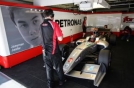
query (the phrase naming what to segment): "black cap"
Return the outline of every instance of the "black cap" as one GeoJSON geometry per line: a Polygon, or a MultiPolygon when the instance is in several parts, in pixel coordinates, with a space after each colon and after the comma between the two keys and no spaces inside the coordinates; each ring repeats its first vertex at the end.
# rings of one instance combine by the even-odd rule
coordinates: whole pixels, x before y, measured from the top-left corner
{"type": "Polygon", "coordinates": [[[84,19],[88,17],[84,16],[84,19]]]}
{"type": "Polygon", "coordinates": [[[52,9],[46,9],[45,11],[45,15],[46,17],[51,16],[49,17],[54,17],[54,13],[52,9]]]}

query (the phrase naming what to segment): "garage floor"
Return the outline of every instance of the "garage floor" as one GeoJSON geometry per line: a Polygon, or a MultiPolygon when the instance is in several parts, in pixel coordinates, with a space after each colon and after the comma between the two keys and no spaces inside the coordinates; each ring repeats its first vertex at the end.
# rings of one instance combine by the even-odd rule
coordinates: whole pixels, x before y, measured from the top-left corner
{"type": "MultiPolygon", "coordinates": [[[[119,40],[117,41],[117,45],[112,47],[112,52],[113,54],[111,68],[109,72],[108,72],[98,88],[134,88],[133,86],[134,84],[134,52],[133,54],[134,48],[134,39],[129,42],[119,40]]],[[[13,79],[17,81],[22,84],[28,88],[47,88],[46,83],[46,78],[45,69],[43,68],[43,64],[42,55],[41,55],[37,57],[25,62],[13,67],[9,69],[2,69],[1,71],[13,79]]],[[[96,88],[93,84],[93,83],[94,82],[85,80],[73,78],[67,77],[68,81],[66,83],[63,87],[55,87],[58,88],[96,88]]]]}

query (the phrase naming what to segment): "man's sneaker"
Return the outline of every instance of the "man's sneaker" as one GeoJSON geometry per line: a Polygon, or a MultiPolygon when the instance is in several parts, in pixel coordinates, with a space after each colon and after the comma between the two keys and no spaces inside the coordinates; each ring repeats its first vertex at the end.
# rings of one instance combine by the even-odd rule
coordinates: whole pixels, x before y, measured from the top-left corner
{"type": "Polygon", "coordinates": [[[129,42],[129,39],[127,39],[127,42],[129,42]]]}
{"type": "Polygon", "coordinates": [[[45,68],[47,66],[44,65],[43,67],[45,68]]]}
{"type": "Polygon", "coordinates": [[[48,88],[55,88],[50,86],[49,86],[48,88]]]}
{"type": "Polygon", "coordinates": [[[59,85],[61,86],[65,83],[64,82],[68,81],[66,80],[62,81],[59,81],[59,85]]]}

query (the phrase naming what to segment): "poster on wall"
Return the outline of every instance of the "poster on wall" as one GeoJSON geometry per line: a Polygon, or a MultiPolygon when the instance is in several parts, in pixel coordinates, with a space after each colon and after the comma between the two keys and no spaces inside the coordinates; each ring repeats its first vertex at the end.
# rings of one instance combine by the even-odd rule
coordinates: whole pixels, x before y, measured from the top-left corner
{"type": "Polygon", "coordinates": [[[11,54],[13,54],[30,48],[35,47],[39,45],[41,45],[42,41],[42,38],[40,34],[40,25],[43,21],[43,17],[42,13],[36,13],[38,12],[32,13],[27,12],[31,9],[26,8],[22,8],[5,6],[1,6],[1,10],[3,18],[6,34],[9,47],[10,53],[11,54]]]}
{"type": "MultiPolygon", "coordinates": [[[[43,21],[44,17],[43,16],[43,12],[41,12],[38,10],[35,11],[35,8],[34,10],[30,8],[24,8],[8,6],[1,6],[1,10],[3,18],[5,30],[6,31],[6,35],[9,47],[10,53],[11,54],[17,53],[31,48],[41,45],[42,41],[42,38],[40,32],[40,25],[43,21]]],[[[80,33],[81,31],[82,33],[82,25],[83,17],[86,16],[81,14],[79,15],[74,15],[73,13],[63,12],[54,11],[55,14],[54,21],[58,23],[61,28],[63,35],[63,37],[67,37],[69,36],[71,41],[72,36],[71,38],[70,36],[80,33]]]]}

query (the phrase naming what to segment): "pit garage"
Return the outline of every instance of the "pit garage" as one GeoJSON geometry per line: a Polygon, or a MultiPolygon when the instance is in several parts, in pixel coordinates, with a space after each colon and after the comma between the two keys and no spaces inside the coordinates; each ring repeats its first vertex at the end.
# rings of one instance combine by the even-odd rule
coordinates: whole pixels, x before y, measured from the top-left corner
{"type": "MultiPolygon", "coordinates": [[[[31,17],[36,15],[40,18],[39,22],[43,21],[42,13],[48,8],[54,9],[55,16],[54,21],[58,23],[63,33],[63,41],[59,42],[60,49],[63,61],[63,70],[67,81],[64,85],[60,86],[58,84],[58,78],[55,71],[54,74],[55,84],[55,88],[117,88],[133,88],[133,79],[134,81],[133,72],[134,63],[133,56],[134,41],[133,32],[134,26],[133,22],[134,14],[134,0],[73,0],[63,1],[57,0],[57,2],[52,2],[52,0],[46,1],[40,0],[11,0],[2,0],[0,3],[0,17],[1,21],[0,40],[1,40],[0,47],[0,88],[47,88],[47,83],[46,70],[45,70],[42,52],[42,46],[36,42],[29,42],[27,37],[30,35],[23,35],[22,31],[24,27],[17,26],[14,22],[18,22],[13,18],[12,11],[16,9],[22,10],[21,18],[16,19],[22,22],[21,20],[29,25],[28,20],[31,17]],[[122,40],[122,36],[124,36],[126,26],[128,26],[132,29],[129,41],[126,39],[122,40]],[[83,18],[87,17],[86,23],[87,33],[83,36],[82,28],[83,18]],[[106,24],[107,28],[104,27],[106,24]],[[97,35],[94,37],[93,35],[97,35]]],[[[29,26],[32,30],[36,29],[38,25],[29,26]]],[[[18,16],[20,14],[14,14],[18,16]]],[[[36,34],[39,36],[41,34],[36,34]]],[[[27,28],[25,25],[25,29],[27,28]]]]}

